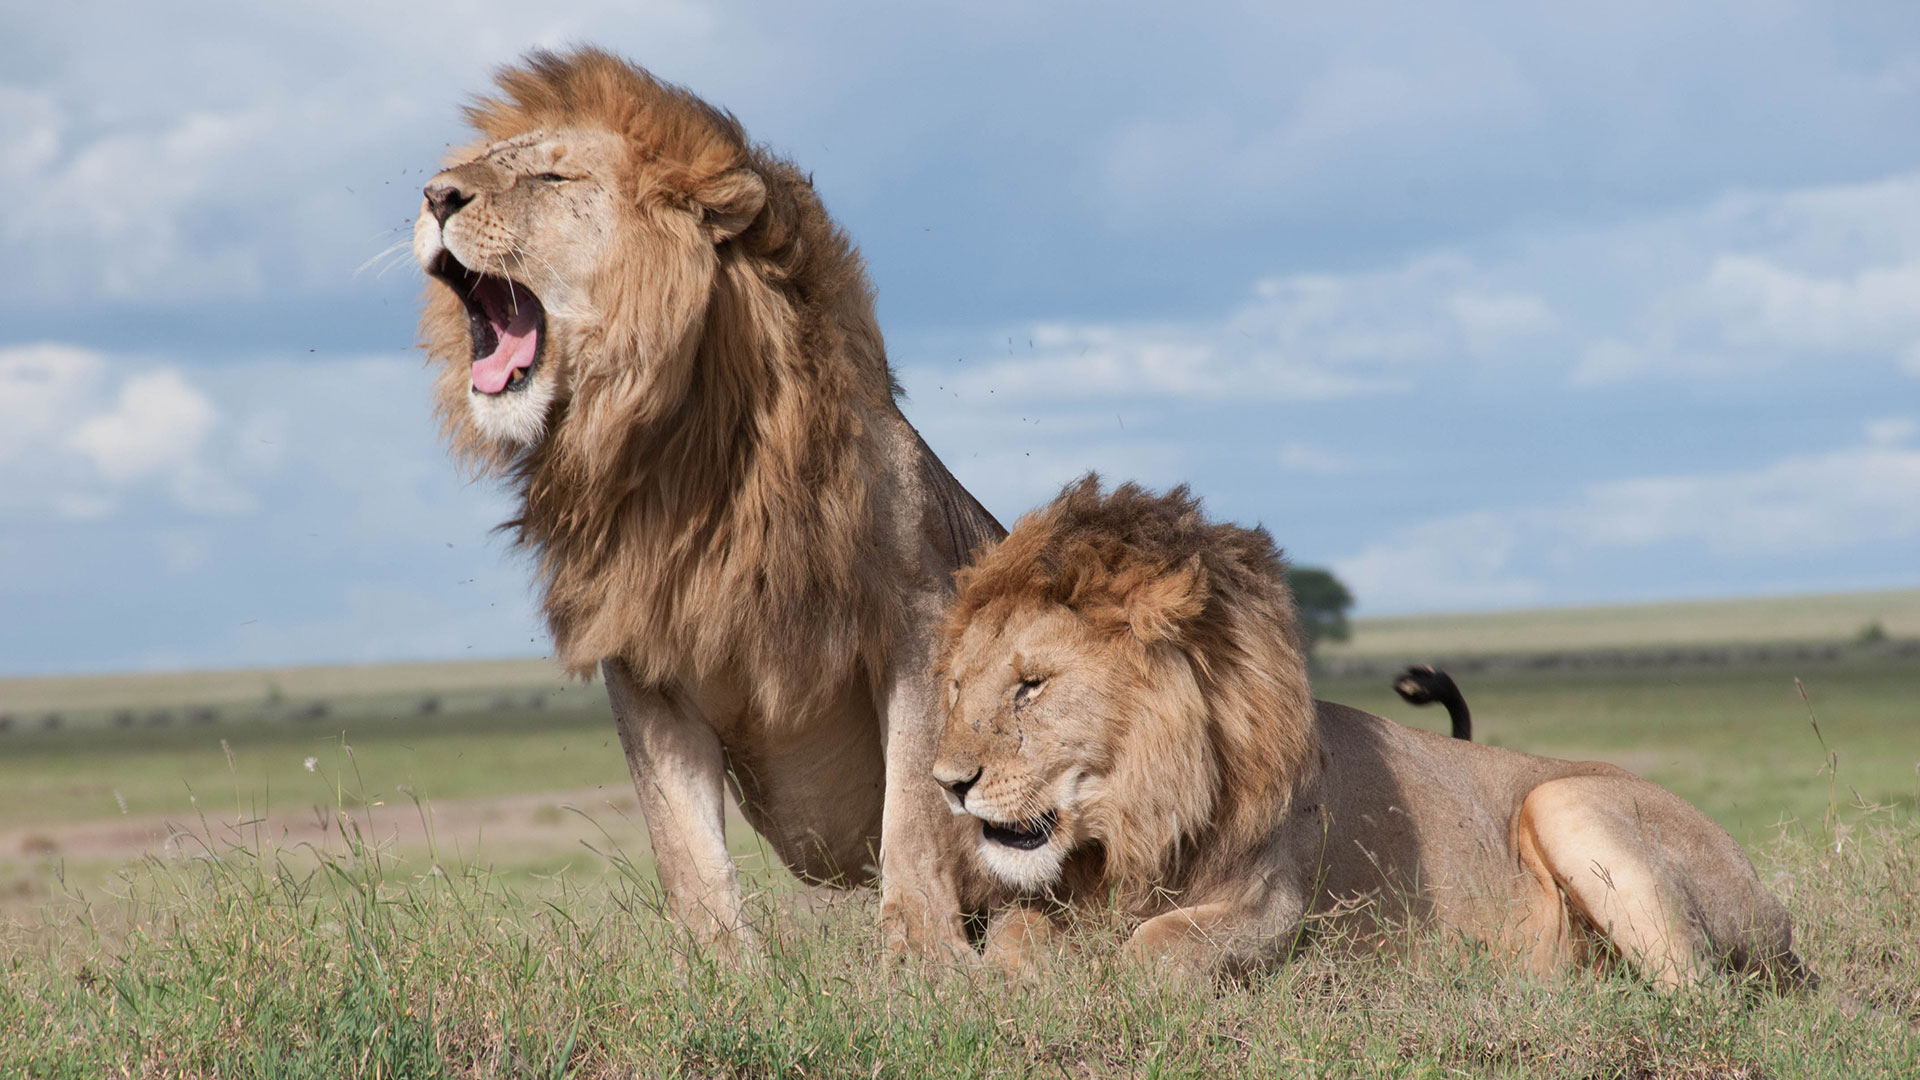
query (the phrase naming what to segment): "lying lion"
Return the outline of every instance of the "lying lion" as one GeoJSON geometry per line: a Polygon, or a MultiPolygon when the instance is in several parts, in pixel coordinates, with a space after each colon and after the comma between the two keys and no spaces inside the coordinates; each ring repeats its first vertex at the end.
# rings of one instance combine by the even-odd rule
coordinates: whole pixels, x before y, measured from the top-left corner
{"type": "Polygon", "coordinates": [[[1264,530],[1208,523],[1184,487],[1159,497],[1127,484],[1105,496],[1091,475],[1027,518],[961,574],[938,663],[949,709],[934,770],[954,813],[975,818],[974,859],[1025,896],[988,926],[988,956],[1018,963],[1052,928],[1050,909],[1115,905],[1140,921],[1126,948],[1195,971],[1239,970],[1285,955],[1309,918],[1445,924],[1540,971],[1616,956],[1659,985],[1679,985],[1718,965],[1789,984],[1803,978],[1786,912],[1727,833],[1679,797],[1611,765],[1560,761],[1452,739],[1311,698],[1292,600],[1283,583],[1281,556],[1264,530]]]}

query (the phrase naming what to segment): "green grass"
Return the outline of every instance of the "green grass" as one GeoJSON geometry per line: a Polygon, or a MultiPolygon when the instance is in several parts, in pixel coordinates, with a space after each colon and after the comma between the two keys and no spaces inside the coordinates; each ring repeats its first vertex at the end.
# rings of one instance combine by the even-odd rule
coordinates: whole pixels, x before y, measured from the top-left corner
{"type": "MultiPolygon", "coordinates": [[[[456,713],[424,718],[359,707],[349,698],[323,720],[11,733],[0,737],[0,832],[57,838],[63,826],[117,820],[159,815],[190,821],[203,812],[224,820],[303,811],[334,798],[345,743],[359,781],[347,789],[396,806],[417,798],[435,804],[552,792],[604,792],[606,800],[628,798],[628,781],[610,716],[595,699],[584,708],[456,713]]],[[[1829,802],[1913,806],[1920,779],[1920,707],[1911,674],[1901,664],[1857,659],[1831,663],[1540,672],[1506,671],[1460,676],[1482,741],[1554,756],[1611,760],[1665,785],[1702,807],[1744,842],[1765,838],[1779,820],[1820,821],[1829,802]],[[1827,745],[1839,756],[1831,774],[1793,680],[1802,677],[1827,745]]],[[[1443,713],[1410,707],[1391,694],[1384,677],[1317,679],[1316,693],[1423,727],[1444,729],[1443,713]]],[[[526,844],[492,851],[501,869],[553,871],[580,854],[570,839],[544,851],[531,836],[526,844]]],[[[21,850],[0,850],[0,885],[45,871],[21,850]]]]}
{"type": "Polygon", "coordinates": [[[125,814],[181,814],[190,811],[189,792],[204,806],[225,812],[238,806],[251,813],[333,797],[331,782],[343,740],[353,748],[353,761],[373,797],[396,798],[404,790],[434,801],[626,784],[628,775],[609,713],[603,710],[561,712],[458,714],[429,718],[363,717],[353,722],[336,718],[303,724],[267,723],[108,732],[80,731],[15,736],[0,757],[0,824],[51,824],[104,817],[125,814]],[[308,757],[318,758],[314,774],[304,766],[308,757]]]}
{"type": "Polygon", "coordinates": [[[1787,642],[1841,642],[1853,640],[1868,624],[1877,622],[1892,638],[1920,638],[1920,589],[1865,592],[1433,615],[1365,617],[1353,620],[1352,640],[1324,647],[1328,659],[1370,657],[1423,660],[1466,653],[1499,653],[1787,642]]]}
{"type": "Polygon", "coordinates": [[[1622,975],[1526,978],[1433,935],[1413,962],[1319,947],[1243,984],[1183,987],[1115,962],[1112,938],[1092,929],[1040,979],[1011,981],[993,972],[896,965],[879,956],[870,894],[814,914],[762,893],[752,903],[769,948],[738,964],[695,949],[661,916],[651,880],[635,866],[598,889],[517,888],[480,873],[396,875],[376,847],[343,843],[318,862],[269,848],[227,847],[210,859],[148,863],[121,881],[117,899],[47,908],[37,922],[0,929],[0,1076],[536,1077],[1109,1077],[1913,1077],[1920,1063],[1920,830],[1913,818],[1881,813],[1856,821],[1850,838],[1799,830],[1758,851],[1762,872],[1800,915],[1800,950],[1825,982],[1810,996],[1778,997],[1717,982],[1665,997],[1622,975]]]}
{"type": "Polygon", "coordinates": [[[66,675],[0,678],[0,711],[34,715],[49,711],[176,707],[194,705],[255,705],[278,699],[325,700],[430,694],[465,694],[480,690],[517,689],[561,694],[580,685],[566,679],[552,661],[531,659],[423,663],[66,675]]]}
{"type": "MultiPolygon", "coordinates": [[[[328,717],[300,724],[233,710],[210,724],[13,732],[0,737],[0,836],[85,827],[162,813],[196,834],[130,866],[0,850],[0,871],[38,882],[35,903],[0,905],[0,1076],[577,1077],[967,1076],[1852,1077],[1920,1075],[1920,706],[1909,665],[1851,652],[1836,662],[1459,674],[1483,741],[1556,756],[1612,759],[1675,789],[1730,827],[1793,912],[1803,952],[1825,985],[1803,999],[1738,994],[1719,984],[1675,996],[1654,995],[1624,976],[1529,980],[1433,936],[1416,962],[1319,948],[1242,985],[1184,988],[1114,962],[1112,937],[1086,930],[1079,951],[1038,981],[894,964],[879,957],[873,894],[858,892],[820,911],[735,823],[769,953],[737,966],[693,949],[661,915],[644,841],[629,813],[593,809],[591,822],[544,794],[599,789],[631,801],[623,760],[597,687],[571,687],[544,710],[492,708],[478,666],[434,668],[432,687],[339,674],[289,685],[327,697],[328,717]],[[371,840],[419,799],[440,814],[464,800],[471,815],[517,798],[518,821],[488,819],[483,842],[371,840]],[[307,840],[232,822],[286,812],[357,824],[307,840]],[[424,718],[406,706],[420,693],[444,694],[447,712],[424,718]],[[1817,738],[1794,677],[1803,680],[1821,731],[1817,738]]],[[[1380,676],[1318,679],[1318,695],[1442,730],[1445,714],[1402,704],[1380,676]]],[[[120,682],[101,692],[76,684],[39,689],[68,709],[140,707],[120,682]]],[[[174,705],[213,699],[170,683],[174,705]]]]}
{"type": "MultiPolygon", "coordinates": [[[[1802,678],[1827,743],[1838,753],[1841,802],[1912,803],[1920,777],[1920,701],[1911,672],[1898,663],[1783,664],[1458,675],[1482,741],[1556,756],[1613,760],[1675,789],[1746,839],[1781,817],[1819,816],[1829,795],[1824,759],[1793,679],[1802,678]]],[[[626,774],[609,714],[596,702],[579,709],[459,713],[427,718],[335,710],[341,714],[306,723],[270,722],[12,734],[0,738],[0,828],[92,820],[126,814],[189,814],[189,792],[217,810],[302,806],[332,791],[325,779],[344,737],[373,797],[396,798],[405,790],[434,801],[624,785],[626,774]],[[319,779],[303,768],[309,756],[319,758],[319,779]]],[[[1419,726],[1444,730],[1445,715],[1408,706],[1392,694],[1384,677],[1317,679],[1316,694],[1419,726]]]]}

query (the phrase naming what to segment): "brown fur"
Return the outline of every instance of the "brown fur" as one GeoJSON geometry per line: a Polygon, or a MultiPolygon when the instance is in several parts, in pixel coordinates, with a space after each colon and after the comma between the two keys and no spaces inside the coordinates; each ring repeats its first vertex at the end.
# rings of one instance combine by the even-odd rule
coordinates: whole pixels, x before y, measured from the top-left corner
{"type": "MultiPolygon", "coordinates": [[[[435,180],[473,196],[447,223],[422,215],[415,248],[435,254],[443,228],[531,289],[575,289],[586,298],[565,316],[551,305],[538,380],[551,399],[538,440],[514,444],[476,424],[467,313],[452,288],[430,284],[420,329],[427,351],[443,365],[436,406],[454,453],[480,471],[506,477],[521,502],[509,529],[536,555],[543,608],[562,663],[577,675],[605,666],[630,761],[649,812],[656,850],[685,914],[731,929],[738,905],[712,794],[717,760],[734,770],[746,814],[798,873],[850,883],[870,876],[879,820],[883,742],[887,799],[917,802],[889,813],[882,856],[930,860],[946,821],[901,779],[904,760],[923,778],[938,723],[924,661],[953,568],[1000,527],[949,475],[901,416],[862,260],[799,169],[747,140],[735,118],[609,54],[591,49],[537,53],[499,75],[500,97],[480,99],[466,113],[482,137],[435,180]],[[571,196],[541,195],[540,173],[565,166],[591,175],[567,179],[571,196]],[[586,267],[570,263],[603,242],[607,253],[586,267]],[[532,238],[548,225],[557,237],[543,253],[532,238]],[[695,816],[697,829],[655,821],[695,816]]],[[[888,875],[890,913],[918,904],[922,919],[901,933],[916,943],[959,939],[958,908],[944,870],[888,875]]]]}
{"type": "MultiPolygon", "coordinates": [[[[1167,645],[1194,659],[1208,748],[1204,760],[1189,762],[1194,787],[1213,794],[1180,814],[1135,814],[1103,841],[1106,863],[1120,877],[1158,884],[1178,853],[1238,850],[1266,833],[1274,816],[1283,813],[1295,786],[1313,774],[1315,737],[1297,614],[1284,580],[1282,556],[1265,530],[1205,522],[1198,501],[1184,485],[1158,497],[1129,482],[1105,496],[1091,473],[1066,489],[1053,503],[1022,518],[1008,538],[957,574],[958,596],[947,617],[943,663],[952,657],[969,625],[997,626],[1038,605],[1061,605],[1085,620],[1119,657],[1131,647],[1167,645]]],[[[1178,708],[1164,686],[1144,679],[1135,694],[1141,725],[1178,708]]],[[[1167,770],[1167,760],[1141,763],[1148,776],[1167,770]]]]}
{"type": "Polygon", "coordinates": [[[884,469],[875,440],[860,438],[858,407],[888,404],[892,386],[862,261],[798,169],[749,144],[733,118],[605,53],[589,50],[568,57],[542,52],[499,78],[506,99],[482,99],[467,114],[490,143],[552,126],[599,125],[624,136],[632,150],[622,189],[641,218],[724,201],[726,179],[745,167],[765,181],[765,207],[739,235],[720,247],[711,293],[693,287],[699,267],[673,267],[675,248],[636,228],[631,238],[650,249],[631,252],[600,281],[605,340],[576,372],[570,403],[544,443],[509,457],[466,424],[466,314],[450,296],[432,296],[421,330],[431,354],[459,358],[440,385],[438,410],[458,455],[513,479],[523,503],[510,528],[538,554],[547,618],[563,664],[582,675],[607,656],[624,656],[643,679],[657,680],[688,669],[709,674],[739,655],[756,675],[758,704],[772,717],[806,705],[885,651],[898,614],[882,566],[866,556],[880,546],[867,479],[884,469]],[[662,324],[696,323],[695,344],[658,369],[635,363],[662,324]],[[651,276],[664,271],[675,284],[662,291],[651,276]],[[660,311],[662,296],[681,310],[660,311]]]}
{"type": "MultiPolygon", "coordinates": [[[[1790,984],[1803,978],[1787,917],[1728,834],[1678,797],[1610,765],[1556,761],[1412,730],[1341,706],[1312,702],[1279,556],[1263,531],[1206,523],[1184,488],[1156,498],[1129,484],[1104,497],[1091,477],[1023,520],[962,576],[940,654],[950,710],[934,769],[955,811],[975,819],[975,859],[1034,900],[1120,910],[1139,920],[1128,949],[1197,972],[1242,968],[1286,955],[1310,915],[1364,923],[1440,921],[1544,970],[1612,953],[1662,985],[1676,985],[1720,964],[1790,984]]],[[[988,956],[1018,965],[1044,942],[1048,904],[1021,903],[990,924],[988,956]]]]}

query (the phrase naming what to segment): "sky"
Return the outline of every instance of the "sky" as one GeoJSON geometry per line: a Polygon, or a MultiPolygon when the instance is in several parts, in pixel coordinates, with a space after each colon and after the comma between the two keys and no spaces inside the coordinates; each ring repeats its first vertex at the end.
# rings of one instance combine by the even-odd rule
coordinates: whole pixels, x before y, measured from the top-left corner
{"type": "Polygon", "coordinates": [[[1265,525],[1297,561],[1334,568],[1366,615],[1920,586],[1920,5],[1782,2],[1213,4],[705,4],[77,3],[11,6],[0,20],[0,600],[0,674],[531,655],[547,651],[525,558],[490,530],[510,512],[500,487],[459,473],[437,442],[413,327],[423,280],[405,247],[423,181],[463,131],[458,106],[529,47],[602,44],[736,113],[752,136],[799,163],[868,258],[907,414],[968,487],[1007,523],[1082,472],[1194,487],[1216,516],[1265,525]]]}

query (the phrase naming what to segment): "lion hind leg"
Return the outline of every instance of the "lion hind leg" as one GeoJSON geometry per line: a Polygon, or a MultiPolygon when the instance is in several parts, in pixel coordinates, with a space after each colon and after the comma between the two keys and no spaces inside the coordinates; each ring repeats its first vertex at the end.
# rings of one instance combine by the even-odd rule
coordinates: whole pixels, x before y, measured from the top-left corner
{"type": "Polygon", "coordinates": [[[1535,817],[1522,810],[1515,828],[1516,844],[1520,861],[1525,874],[1520,924],[1514,946],[1534,975],[1546,975],[1572,962],[1575,954],[1571,920],[1561,889],[1541,848],[1541,840],[1536,832],[1535,817]]]}
{"type": "Polygon", "coordinates": [[[1709,967],[1711,958],[1704,935],[1690,916],[1685,889],[1632,812],[1621,807],[1617,779],[1609,777],[1574,777],[1544,783],[1529,793],[1522,806],[1517,833],[1523,864],[1536,874],[1549,876],[1566,902],[1551,920],[1538,914],[1539,943],[1534,954],[1536,965],[1562,963],[1572,955],[1570,916],[1577,916],[1638,972],[1657,985],[1674,989],[1698,979],[1709,967]]]}

